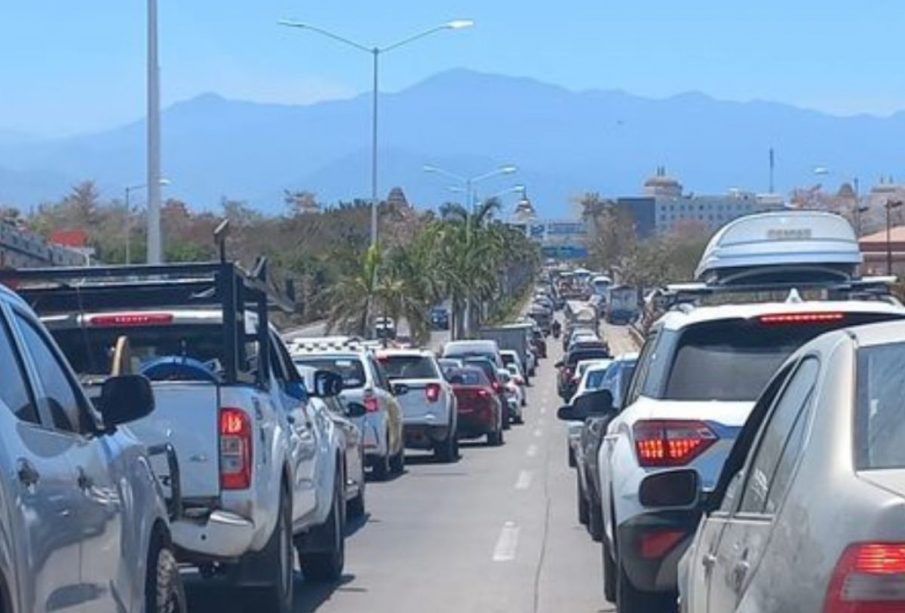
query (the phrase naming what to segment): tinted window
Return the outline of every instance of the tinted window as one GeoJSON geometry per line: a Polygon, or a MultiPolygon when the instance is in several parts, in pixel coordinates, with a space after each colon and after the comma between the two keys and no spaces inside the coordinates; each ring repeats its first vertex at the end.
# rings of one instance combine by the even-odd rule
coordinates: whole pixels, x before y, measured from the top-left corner
{"type": "Polygon", "coordinates": [[[465,364],[479,368],[483,371],[488,380],[492,382],[498,380],[497,370],[494,363],[486,359],[479,359],[469,358],[465,360],[465,364]]]}
{"type": "Polygon", "coordinates": [[[905,378],[905,342],[887,345],[865,348],[858,351],[857,372],[857,403],[855,421],[855,438],[856,460],[859,469],[904,468],[905,464],[905,378]]]}
{"type": "Polygon", "coordinates": [[[646,340],[641,351],[636,369],[636,375],[632,378],[631,386],[626,398],[625,406],[628,406],[636,401],[640,394],[650,368],[650,360],[659,336],[659,332],[654,332],[646,340]]]}
{"type": "Polygon", "coordinates": [[[782,458],[787,442],[791,441],[797,420],[804,414],[804,408],[811,398],[819,370],[819,363],[814,359],[806,359],[798,368],[779,397],[760,439],[745,487],[739,511],[757,513],[764,512],[772,479],[782,458]]]}
{"type": "Polygon", "coordinates": [[[607,350],[600,348],[598,349],[592,349],[572,351],[568,355],[566,362],[568,365],[574,367],[579,361],[598,359],[607,359],[611,357],[607,350]]]}
{"type": "Polygon", "coordinates": [[[38,399],[46,408],[52,419],[54,428],[69,432],[87,432],[87,426],[84,422],[83,407],[71,381],[55,351],[51,347],[46,337],[29,321],[17,315],[17,322],[22,335],[23,341],[39,370],[37,374],[43,388],[43,396],[38,399]]]}
{"type": "Polygon", "coordinates": [[[664,398],[678,400],[704,400],[751,401],[758,397],[769,379],[790,354],[806,342],[823,333],[847,324],[820,324],[764,325],[756,321],[733,320],[698,325],[685,329],[680,339],[664,394],[664,398]]]}
{"type": "Polygon", "coordinates": [[[4,365],[3,383],[0,387],[0,401],[14,413],[18,419],[32,423],[39,423],[39,419],[27,381],[23,365],[12,344],[11,335],[0,313],[0,364],[4,365]]]}
{"type": "Polygon", "coordinates": [[[586,384],[586,389],[591,390],[596,390],[602,387],[607,374],[607,370],[603,369],[592,370],[587,373],[586,384]]]}
{"type": "Polygon", "coordinates": [[[365,387],[366,381],[366,377],[362,363],[360,359],[349,357],[306,356],[294,358],[294,364],[306,366],[319,370],[323,370],[333,372],[340,375],[343,379],[344,388],[352,389],[365,387]]]}
{"type": "Polygon", "coordinates": [[[667,330],[660,333],[657,344],[653,348],[649,358],[646,375],[642,384],[642,395],[656,398],[661,395],[668,369],[678,334],[674,331],[667,330]]]}
{"type": "Polygon", "coordinates": [[[449,380],[457,376],[461,382],[456,385],[481,386],[489,386],[490,382],[481,370],[477,368],[464,368],[462,369],[453,369],[447,372],[449,380]]]}
{"type": "Polygon", "coordinates": [[[429,358],[421,356],[400,356],[394,356],[382,357],[379,361],[386,375],[390,379],[434,379],[439,377],[433,361],[429,358]]]}

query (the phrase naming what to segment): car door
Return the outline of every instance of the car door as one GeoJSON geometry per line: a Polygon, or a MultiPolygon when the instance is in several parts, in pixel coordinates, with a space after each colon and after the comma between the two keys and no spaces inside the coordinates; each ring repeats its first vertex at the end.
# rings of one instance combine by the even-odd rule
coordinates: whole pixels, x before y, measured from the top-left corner
{"type": "Polygon", "coordinates": [[[79,493],[74,471],[67,456],[71,441],[45,425],[37,400],[39,392],[29,377],[33,371],[27,352],[17,350],[18,336],[9,324],[10,311],[0,301],[0,362],[4,380],[0,388],[0,455],[4,508],[3,516],[10,524],[2,528],[12,538],[15,577],[8,577],[19,611],[77,611],[81,609],[80,578],[81,530],[73,515],[79,493]]]}
{"type": "Polygon", "coordinates": [[[114,438],[101,435],[88,401],[67,363],[45,331],[32,318],[13,308],[13,318],[23,344],[29,354],[35,374],[38,404],[51,418],[49,426],[67,445],[66,455],[74,474],[73,478],[77,491],[72,509],[72,517],[80,532],[80,597],[87,610],[116,610],[123,603],[133,602],[132,590],[139,589],[122,570],[128,563],[124,556],[134,554],[123,549],[123,489],[128,489],[112,473],[113,464],[120,455],[118,444],[114,438]]]}
{"type": "Polygon", "coordinates": [[[760,434],[744,471],[744,483],[736,509],[726,523],[714,550],[713,570],[709,586],[708,611],[712,613],[733,611],[750,582],[765,551],[772,527],[775,514],[789,484],[791,472],[798,459],[803,445],[810,407],[820,370],[820,362],[814,357],[806,357],[797,367],[776,402],[760,434]]]}
{"type": "Polygon", "coordinates": [[[388,443],[389,454],[394,454],[401,450],[403,443],[402,439],[403,415],[401,407],[391,389],[390,384],[378,362],[370,355],[365,358],[365,365],[369,370],[374,383],[374,389],[387,413],[387,419],[390,436],[388,443]]]}
{"type": "Polygon", "coordinates": [[[301,517],[313,510],[317,503],[316,478],[318,474],[319,456],[318,452],[319,442],[318,430],[309,413],[308,400],[297,397],[297,390],[303,387],[303,382],[282,343],[276,334],[271,334],[271,364],[273,375],[272,393],[274,397],[274,403],[284,415],[288,429],[289,447],[289,458],[293,473],[293,514],[295,518],[301,517]],[[295,387],[294,393],[290,393],[290,386],[295,387]]]}

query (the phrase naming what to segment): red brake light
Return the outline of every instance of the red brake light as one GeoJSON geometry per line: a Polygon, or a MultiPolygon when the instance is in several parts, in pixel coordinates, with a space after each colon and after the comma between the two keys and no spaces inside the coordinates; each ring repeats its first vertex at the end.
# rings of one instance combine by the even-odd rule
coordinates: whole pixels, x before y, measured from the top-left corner
{"type": "Polygon", "coordinates": [[[90,325],[98,327],[122,327],[141,326],[168,325],[173,322],[174,316],[168,313],[134,313],[130,314],[98,315],[91,317],[89,321],[90,325]]]}
{"type": "Polygon", "coordinates": [[[484,388],[481,388],[477,390],[477,396],[481,398],[487,398],[491,397],[491,392],[484,388]]]}
{"type": "Polygon", "coordinates": [[[759,322],[764,325],[790,325],[799,324],[826,323],[842,321],[845,317],[844,313],[834,312],[827,313],[797,313],[783,314],[763,315],[758,318],[759,322]]]}
{"type": "Polygon", "coordinates": [[[379,411],[379,404],[377,398],[373,396],[368,396],[364,398],[363,403],[367,413],[374,413],[379,411]]]}
{"type": "Polygon", "coordinates": [[[716,435],[704,422],[687,420],[646,420],[637,422],[633,428],[636,451],[641,466],[646,467],[679,466],[688,464],[718,440],[716,435]]]}
{"type": "Polygon", "coordinates": [[[221,408],[219,416],[220,451],[220,475],[221,487],[226,490],[246,489],[250,486],[252,465],[252,430],[250,420],[247,414],[240,409],[232,408],[221,408]]]}
{"type": "Polygon", "coordinates": [[[657,559],[661,558],[672,549],[686,534],[681,531],[658,531],[642,534],[640,541],[640,556],[647,559],[657,559]]]}
{"type": "Polygon", "coordinates": [[[493,390],[497,393],[500,393],[502,390],[502,386],[499,381],[494,381],[492,382],[492,386],[493,390]]]}
{"type": "Polygon", "coordinates": [[[888,613],[905,610],[905,543],[860,543],[851,545],[843,552],[835,568],[829,584],[824,607],[824,613],[888,613]]]}
{"type": "Polygon", "coordinates": [[[425,390],[425,394],[428,401],[432,403],[436,402],[439,400],[441,392],[441,386],[435,383],[431,383],[426,386],[425,390]]]}

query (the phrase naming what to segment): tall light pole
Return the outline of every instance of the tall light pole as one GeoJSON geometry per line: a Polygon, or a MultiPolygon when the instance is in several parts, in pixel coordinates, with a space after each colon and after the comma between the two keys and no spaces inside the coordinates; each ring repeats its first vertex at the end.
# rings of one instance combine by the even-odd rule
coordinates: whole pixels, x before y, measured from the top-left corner
{"type": "Polygon", "coordinates": [[[494,177],[516,173],[518,169],[516,165],[505,165],[496,169],[480,175],[469,177],[457,174],[433,165],[425,165],[423,168],[424,172],[437,174],[451,179],[460,183],[466,195],[466,206],[471,210],[475,204],[473,199],[474,191],[474,187],[479,183],[494,177]]]}
{"type": "Polygon", "coordinates": [[[158,43],[157,0],[148,0],[148,31],[147,86],[147,171],[148,203],[147,260],[149,264],[160,264],[162,260],[162,248],[160,219],[161,197],[160,183],[161,179],[160,146],[160,101],[159,78],[158,43]]]}
{"type": "MultiPolygon", "coordinates": [[[[139,184],[125,187],[125,225],[124,231],[125,235],[125,265],[131,264],[131,212],[132,214],[130,199],[132,192],[147,188],[149,184],[139,184]]],[[[165,178],[161,178],[158,182],[158,186],[165,186],[170,184],[169,180],[165,178]]]]}
{"type": "Polygon", "coordinates": [[[370,243],[372,247],[376,246],[378,238],[378,220],[377,209],[379,200],[378,191],[378,126],[379,60],[381,55],[433,34],[447,30],[458,30],[473,27],[474,21],[461,19],[451,21],[424,31],[387,46],[381,47],[376,46],[370,47],[324,29],[300,22],[283,20],[279,21],[279,25],[307,30],[311,31],[371,55],[373,64],[372,120],[371,131],[371,214],[370,243]]]}
{"type": "Polygon", "coordinates": [[[886,213],[886,253],[887,275],[892,275],[893,263],[891,241],[891,210],[900,207],[904,204],[903,201],[898,201],[888,200],[885,205],[886,213]]]}

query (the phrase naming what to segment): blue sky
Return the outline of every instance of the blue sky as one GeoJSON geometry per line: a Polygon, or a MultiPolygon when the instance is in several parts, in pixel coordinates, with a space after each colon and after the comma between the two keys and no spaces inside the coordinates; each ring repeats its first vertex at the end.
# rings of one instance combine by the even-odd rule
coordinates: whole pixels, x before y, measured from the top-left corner
{"type": "MultiPolygon", "coordinates": [[[[159,0],[164,104],[211,90],[236,99],[300,103],[353,95],[370,87],[368,57],[310,34],[276,27],[277,18],[296,17],[367,42],[386,43],[446,20],[466,16],[478,22],[473,30],[443,34],[398,52],[384,64],[383,89],[394,92],[439,71],[457,67],[531,77],[577,89],[620,89],[657,98],[695,89],[726,100],[768,99],[845,115],[863,112],[886,114],[905,107],[905,53],[900,42],[905,13],[903,0],[871,0],[867,4],[832,0],[761,0],[742,2],[719,0],[556,0],[461,0],[454,2],[403,0],[218,0],[159,0]]],[[[144,0],[1,0],[0,5],[0,129],[50,136],[102,129],[138,118],[144,109],[145,5],[144,0]]]]}

